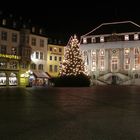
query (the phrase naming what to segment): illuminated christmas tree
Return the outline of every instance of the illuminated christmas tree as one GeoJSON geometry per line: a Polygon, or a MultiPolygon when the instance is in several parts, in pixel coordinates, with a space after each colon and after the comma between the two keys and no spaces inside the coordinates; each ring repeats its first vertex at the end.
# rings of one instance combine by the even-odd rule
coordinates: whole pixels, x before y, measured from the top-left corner
{"type": "Polygon", "coordinates": [[[82,55],[79,49],[79,42],[75,34],[74,37],[71,37],[65,50],[64,60],[61,67],[60,72],[60,76],[55,78],[51,79],[52,83],[54,83],[54,86],[59,87],[79,87],[90,86],[90,79],[84,72],[84,63],[82,59],[82,55]]]}
{"type": "Polygon", "coordinates": [[[79,49],[79,42],[75,34],[73,38],[72,36],[69,41],[65,51],[64,60],[62,64],[61,70],[60,71],[60,75],[63,76],[76,75],[83,74],[84,72],[84,63],[82,59],[82,55],[79,49]]]}

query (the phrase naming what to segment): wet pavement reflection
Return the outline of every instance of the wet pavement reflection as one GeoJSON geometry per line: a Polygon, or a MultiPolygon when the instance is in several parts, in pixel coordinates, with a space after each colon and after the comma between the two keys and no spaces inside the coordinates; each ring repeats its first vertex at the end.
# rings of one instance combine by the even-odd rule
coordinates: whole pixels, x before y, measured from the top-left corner
{"type": "Polygon", "coordinates": [[[136,86],[95,86],[97,87],[79,88],[34,88],[36,87],[28,88],[0,88],[0,140],[139,140],[140,138],[140,87],[136,86]]]}

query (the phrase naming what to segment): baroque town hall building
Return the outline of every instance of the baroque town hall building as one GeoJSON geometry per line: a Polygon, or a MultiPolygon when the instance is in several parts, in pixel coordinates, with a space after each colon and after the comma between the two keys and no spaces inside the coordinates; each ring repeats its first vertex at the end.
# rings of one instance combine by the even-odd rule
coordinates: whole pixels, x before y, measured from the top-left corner
{"type": "Polygon", "coordinates": [[[131,21],[122,21],[124,22],[120,22],[104,23],[102,24],[88,33],[82,36],[81,37],[81,41],[80,48],[83,54],[85,66],[85,70],[87,74],[91,77],[91,82],[93,85],[97,84],[101,85],[102,84],[108,85],[107,84],[131,85],[136,85],[140,84],[140,25],[137,24],[131,21]]]}

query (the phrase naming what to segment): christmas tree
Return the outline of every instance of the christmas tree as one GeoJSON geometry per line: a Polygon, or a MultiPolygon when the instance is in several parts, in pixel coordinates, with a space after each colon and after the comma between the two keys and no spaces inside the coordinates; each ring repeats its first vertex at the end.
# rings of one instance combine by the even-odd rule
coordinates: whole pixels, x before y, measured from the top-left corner
{"type": "Polygon", "coordinates": [[[61,71],[60,69],[60,74],[61,76],[76,75],[83,74],[84,72],[84,63],[82,59],[82,55],[79,49],[79,42],[75,34],[73,38],[72,36],[69,41],[65,51],[64,60],[62,64],[61,71]]]}
{"type": "Polygon", "coordinates": [[[82,59],[82,55],[80,51],[79,46],[80,45],[78,40],[75,34],[73,37],[71,37],[65,50],[64,60],[61,67],[60,72],[60,76],[53,79],[52,80],[52,81],[56,87],[82,87],[86,86],[86,87],[90,85],[90,80],[88,76],[84,73],[84,63],[82,59]]]}

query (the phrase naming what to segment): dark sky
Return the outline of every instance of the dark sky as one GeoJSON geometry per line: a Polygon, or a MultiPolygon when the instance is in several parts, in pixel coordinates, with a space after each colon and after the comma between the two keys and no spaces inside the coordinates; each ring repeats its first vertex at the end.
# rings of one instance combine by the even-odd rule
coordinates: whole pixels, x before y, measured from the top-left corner
{"type": "Polygon", "coordinates": [[[13,1],[8,5],[10,6],[4,5],[4,4],[0,7],[1,11],[8,12],[14,15],[15,16],[21,16],[26,19],[31,19],[32,23],[35,24],[39,25],[41,27],[45,28],[47,34],[52,37],[57,38],[63,39],[67,42],[70,36],[76,33],[79,37],[84,34],[88,32],[99,25],[105,22],[131,20],[139,24],[140,24],[140,9],[137,5],[139,4],[135,2],[128,3],[130,2],[127,1],[123,3],[122,2],[124,1],[101,2],[100,0],[99,2],[95,1],[90,2],[88,1],[76,3],[75,1],[68,1],[60,2],[60,1],[56,3],[55,1],[47,3],[47,1],[42,2],[37,0],[33,2],[32,3],[31,1],[32,5],[26,3],[30,1],[20,1],[16,4],[12,3],[13,1]]]}

